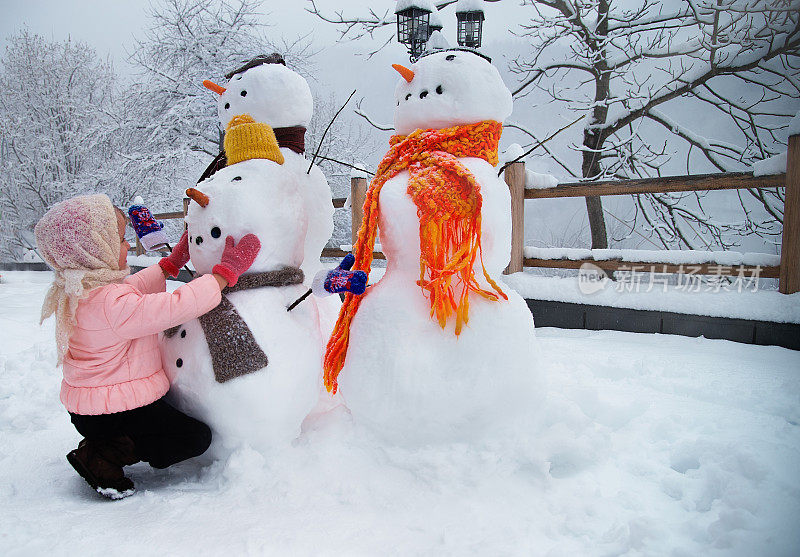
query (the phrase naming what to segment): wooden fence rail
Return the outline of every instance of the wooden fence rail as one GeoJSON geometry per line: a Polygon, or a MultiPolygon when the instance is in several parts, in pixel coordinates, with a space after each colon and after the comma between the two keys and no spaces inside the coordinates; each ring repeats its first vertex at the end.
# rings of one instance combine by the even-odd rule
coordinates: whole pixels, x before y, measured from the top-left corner
{"type": "MultiPolygon", "coordinates": [[[[526,173],[524,163],[518,162],[511,165],[505,170],[505,180],[511,192],[512,243],[511,258],[506,273],[518,272],[527,267],[578,269],[585,264],[590,263],[606,271],[651,271],[657,273],[678,273],[728,275],[779,279],[779,290],[783,293],[800,292],[800,134],[789,137],[786,174],[755,177],[752,173],[726,173],[612,181],[563,183],[551,188],[525,189],[526,173]],[[741,189],[760,189],[786,187],[780,266],[762,266],[746,265],[724,266],[707,262],[681,265],[650,261],[624,261],[613,259],[583,259],[579,260],[524,258],[524,201],[530,199],[622,195],[741,189]]],[[[351,179],[350,209],[352,213],[351,242],[355,243],[363,215],[363,204],[367,189],[367,179],[358,177],[351,179]]],[[[188,199],[184,199],[184,212],[161,213],[153,216],[158,219],[184,218],[188,205],[188,199]]],[[[325,248],[322,257],[343,257],[348,252],[337,248],[325,248]]],[[[346,198],[333,198],[334,208],[344,208],[346,198]]],[[[383,253],[374,252],[375,259],[384,259],[383,253]]],[[[144,252],[137,239],[137,255],[144,252]]]]}

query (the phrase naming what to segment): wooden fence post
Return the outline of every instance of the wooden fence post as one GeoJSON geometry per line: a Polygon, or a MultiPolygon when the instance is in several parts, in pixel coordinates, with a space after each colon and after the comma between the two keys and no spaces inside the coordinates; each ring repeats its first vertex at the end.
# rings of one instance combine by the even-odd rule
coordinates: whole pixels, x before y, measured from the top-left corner
{"type": "Polygon", "coordinates": [[[363,217],[363,207],[366,195],[367,187],[367,179],[363,177],[351,177],[351,193],[350,197],[352,221],[351,228],[351,242],[354,247],[356,242],[363,217]]]}
{"type": "Polygon", "coordinates": [[[524,211],[526,171],[524,162],[515,162],[506,168],[504,175],[505,180],[509,187],[511,196],[511,215],[512,229],[511,256],[509,264],[503,274],[509,274],[523,271],[524,247],[524,211]]]}
{"type": "Polygon", "coordinates": [[[183,198],[183,203],[184,225],[184,231],[188,230],[188,227],[185,221],[185,218],[188,212],[189,204],[190,202],[190,198],[183,198]]]}
{"type": "Polygon", "coordinates": [[[783,226],[781,252],[779,287],[780,292],[787,294],[795,293],[800,291],[800,135],[792,135],[789,139],[787,161],[783,226]]]}

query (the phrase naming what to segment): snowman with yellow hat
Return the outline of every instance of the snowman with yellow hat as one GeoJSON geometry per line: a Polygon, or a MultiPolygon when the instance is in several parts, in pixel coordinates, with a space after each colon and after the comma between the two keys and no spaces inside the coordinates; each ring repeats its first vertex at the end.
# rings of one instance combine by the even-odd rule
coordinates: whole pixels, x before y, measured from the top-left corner
{"type": "Polygon", "coordinates": [[[191,200],[186,217],[191,260],[199,273],[209,273],[220,257],[229,236],[237,243],[246,233],[256,234],[262,247],[249,271],[224,290],[221,304],[206,315],[165,332],[161,345],[163,359],[176,402],[182,409],[208,423],[214,431],[216,449],[225,452],[245,442],[257,450],[291,442],[299,434],[301,422],[318,400],[323,342],[316,300],[314,296],[288,313],[287,306],[305,292],[303,264],[308,220],[302,186],[294,173],[287,169],[272,128],[243,113],[230,119],[224,142],[228,165],[186,191],[191,200]]]}
{"type": "MultiPolygon", "coordinates": [[[[330,187],[321,169],[305,157],[305,132],[313,116],[314,100],[308,82],[299,74],[288,67],[279,53],[254,57],[224,76],[227,81],[222,85],[206,79],[202,84],[216,94],[219,119],[222,129],[226,129],[237,115],[246,113],[256,121],[272,127],[285,162],[283,166],[298,180],[307,218],[303,259],[300,265],[305,274],[307,287],[311,287],[313,277],[323,268],[320,260],[321,252],[332,235],[334,210],[330,187]]],[[[327,336],[333,326],[340,307],[339,297],[333,296],[316,301],[321,314],[322,326],[327,336]]],[[[226,163],[226,153],[221,153],[202,176],[210,175],[226,163]]]]}

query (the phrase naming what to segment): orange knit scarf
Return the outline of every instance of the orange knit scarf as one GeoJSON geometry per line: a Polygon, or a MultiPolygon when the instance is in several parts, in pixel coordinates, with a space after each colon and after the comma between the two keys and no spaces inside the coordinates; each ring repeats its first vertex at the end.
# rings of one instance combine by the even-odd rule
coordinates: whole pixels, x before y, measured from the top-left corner
{"type": "MultiPolygon", "coordinates": [[[[480,157],[494,166],[498,164],[497,151],[503,125],[494,120],[442,129],[416,130],[407,136],[392,136],[390,149],[382,160],[366,195],[363,218],[354,250],[355,261],[353,269],[369,273],[377,231],[379,194],[384,183],[405,169],[410,173],[407,191],[415,203],[420,221],[420,278],[417,282],[431,303],[431,317],[436,317],[442,329],[452,314],[456,315],[455,335],[460,334],[463,325],[468,322],[469,296],[470,290],[492,301],[507,297],[486,271],[481,257],[481,216],[482,198],[479,185],[470,171],[458,161],[457,157],[480,157]],[[480,256],[484,276],[495,292],[481,288],[474,275],[473,266],[480,256]]],[[[336,393],[338,374],[343,366],[349,341],[350,325],[363,297],[347,293],[335,327],[327,346],[324,365],[324,381],[329,392],[336,393]]]]}

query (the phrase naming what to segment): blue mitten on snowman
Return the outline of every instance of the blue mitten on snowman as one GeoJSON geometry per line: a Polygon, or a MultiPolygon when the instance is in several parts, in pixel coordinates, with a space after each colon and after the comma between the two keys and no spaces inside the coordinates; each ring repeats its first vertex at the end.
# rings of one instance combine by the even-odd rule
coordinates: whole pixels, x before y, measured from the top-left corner
{"type": "Polygon", "coordinates": [[[163,224],[155,219],[150,211],[143,203],[143,199],[138,195],[134,200],[134,204],[129,208],[128,212],[131,224],[145,250],[150,251],[159,246],[166,246],[168,242],[165,232],[163,230],[163,224]]]}
{"type": "Polygon", "coordinates": [[[312,290],[314,294],[321,297],[336,293],[349,292],[356,295],[363,294],[366,288],[367,280],[367,274],[363,271],[351,271],[355,259],[352,254],[348,254],[336,268],[331,270],[321,270],[316,274],[312,283],[312,290]]]}

